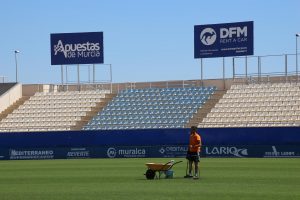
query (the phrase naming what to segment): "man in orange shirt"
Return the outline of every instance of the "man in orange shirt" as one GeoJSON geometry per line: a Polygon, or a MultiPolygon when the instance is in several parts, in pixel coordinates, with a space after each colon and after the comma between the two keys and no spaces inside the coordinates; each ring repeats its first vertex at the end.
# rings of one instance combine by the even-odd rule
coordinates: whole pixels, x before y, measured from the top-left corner
{"type": "Polygon", "coordinates": [[[200,160],[200,152],[202,144],[201,138],[199,134],[197,132],[197,128],[196,126],[192,126],[191,128],[189,142],[189,146],[187,154],[187,158],[189,163],[189,174],[188,174],[184,177],[198,179],[199,177],[199,169],[198,164],[200,160]],[[195,167],[195,173],[193,178],[192,174],[192,168],[193,162],[195,167]]]}

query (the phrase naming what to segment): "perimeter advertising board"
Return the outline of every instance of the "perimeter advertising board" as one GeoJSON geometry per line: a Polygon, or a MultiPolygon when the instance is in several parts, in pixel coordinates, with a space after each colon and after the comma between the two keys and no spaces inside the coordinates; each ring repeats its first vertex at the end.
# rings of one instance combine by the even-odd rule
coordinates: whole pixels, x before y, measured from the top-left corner
{"type": "Polygon", "coordinates": [[[198,25],[194,26],[194,58],[222,57],[235,56],[253,55],[253,21],[249,21],[247,22],[226,23],[220,24],[216,24],[198,25]]]}
{"type": "MultiPolygon", "coordinates": [[[[15,148],[11,149],[7,148],[6,149],[0,148],[0,160],[30,160],[53,159],[73,159],[96,158],[170,158],[185,158],[188,149],[186,145],[159,145],[157,146],[112,146],[69,148],[60,147],[46,148],[15,148]]],[[[300,147],[297,145],[207,145],[209,146],[202,146],[201,157],[212,157],[237,158],[249,158],[253,157],[258,158],[300,158],[300,147]]]]}
{"type": "Polygon", "coordinates": [[[86,32],[82,33],[59,33],[50,35],[51,45],[51,65],[85,64],[89,64],[104,63],[103,38],[103,32],[86,32]]]}

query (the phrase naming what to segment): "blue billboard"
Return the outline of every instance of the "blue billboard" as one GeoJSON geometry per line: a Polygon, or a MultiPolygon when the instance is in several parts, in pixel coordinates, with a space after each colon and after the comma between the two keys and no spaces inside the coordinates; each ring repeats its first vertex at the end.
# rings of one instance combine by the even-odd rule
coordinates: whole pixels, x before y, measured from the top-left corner
{"type": "Polygon", "coordinates": [[[104,63],[103,36],[103,32],[86,32],[82,33],[58,33],[50,35],[51,45],[51,65],[85,64],[89,64],[104,63]]]}
{"type": "MultiPolygon", "coordinates": [[[[185,158],[187,153],[188,147],[187,145],[178,145],[173,145],[143,146],[121,146],[115,145],[109,146],[87,147],[62,147],[34,148],[36,147],[28,148],[0,148],[0,160],[31,160],[54,159],[75,159],[98,158],[176,158],[185,158]]],[[[299,145],[204,145],[200,154],[203,157],[213,158],[217,157],[232,158],[300,158],[300,149],[299,145]]]]}
{"type": "MultiPolygon", "coordinates": [[[[41,159],[109,158],[141,158],[160,157],[164,158],[177,157],[185,157],[188,149],[189,135],[191,131],[187,128],[181,129],[147,129],[125,130],[106,130],[84,131],[31,132],[21,133],[0,133],[0,160],[18,160],[41,159]]],[[[248,128],[199,128],[199,132],[202,138],[203,144],[201,154],[202,157],[250,157],[282,158],[289,157],[300,158],[300,127],[280,127],[248,128]]]]}
{"type": "Polygon", "coordinates": [[[216,24],[198,25],[194,26],[194,58],[224,57],[232,56],[236,56],[253,55],[253,21],[246,22],[226,23],[220,24],[216,24]]]}

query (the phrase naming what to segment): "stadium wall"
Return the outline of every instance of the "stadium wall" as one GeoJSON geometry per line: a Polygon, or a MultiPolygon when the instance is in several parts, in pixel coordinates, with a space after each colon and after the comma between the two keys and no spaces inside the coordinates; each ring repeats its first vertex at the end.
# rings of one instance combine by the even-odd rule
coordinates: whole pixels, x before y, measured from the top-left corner
{"type": "MultiPolygon", "coordinates": [[[[42,132],[20,133],[0,133],[0,159],[6,160],[31,159],[55,159],[78,158],[119,158],[142,157],[185,157],[187,151],[187,147],[189,136],[189,129],[151,129],[146,130],[121,130],[99,131],[80,131],[58,132],[42,132]]],[[[300,157],[300,128],[296,127],[285,127],[279,128],[215,128],[199,129],[203,142],[203,146],[201,154],[204,157],[300,157]]]]}
{"type": "MultiPolygon", "coordinates": [[[[203,86],[215,86],[221,90],[225,89],[229,89],[233,82],[233,79],[207,79],[205,80],[188,80],[168,81],[146,82],[140,82],[118,83],[114,83],[110,84],[106,83],[84,84],[79,85],[81,91],[97,89],[108,90],[112,90],[112,93],[117,93],[125,89],[136,89],[156,87],[156,88],[179,87],[203,86]]],[[[23,96],[31,96],[38,92],[55,92],[63,90],[66,91],[74,91],[78,90],[78,84],[67,84],[62,87],[62,85],[56,84],[23,84],[23,96]]]]}
{"type": "Polygon", "coordinates": [[[4,94],[0,95],[0,103],[1,101],[0,108],[0,114],[3,111],[15,102],[20,98],[22,97],[22,85],[20,84],[16,84],[10,89],[6,92],[4,94]]]}
{"type": "Polygon", "coordinates": [[[76,91],[80,88],[81,91],[88,90],[99,89],[106,90],[110,90],[114,93],[117,93],[122,90],[127,89],[137,89],[153,87],[161,88],[172,87],[180,87],[203,86],[216,86],[220,90],[226,90],[230,88],[232,84],[237,84],[260,83],[269,83],[290,82],[294,82],[298,79],[294,76],[275,76],[271,74],[266,74],[265,76],[255,77],[240,77],[222,79],[186,80],[171,80],[167,81],[145,82],[137,82],[115,83],[88,83],[77,85],[79,84],[66,84],[62,86],[61,84],[23,84],[23,96],[31,96],[38,92],[45,92],[70,91],[76,91]],[[251,82],[248,81],[251,78],[251,82]]]}

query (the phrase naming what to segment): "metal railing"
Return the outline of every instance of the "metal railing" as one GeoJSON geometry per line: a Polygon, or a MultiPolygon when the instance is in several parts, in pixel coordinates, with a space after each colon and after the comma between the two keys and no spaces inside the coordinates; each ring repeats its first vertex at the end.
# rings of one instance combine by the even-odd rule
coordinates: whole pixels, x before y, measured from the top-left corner
{"type": "Polygon", "coordinates": [[[8,81],[8,77],[4,76],[0,76],[0,83],[7,83],[8,81]]]}
{"type": "MultiPolygon", "coordinates": [[[[166,88],[179,87],[183,88],[192,87],[196,87],[203,86],[203,85],[200,80],[177,80],[179,81],[173,80],[175,81],[168,81],[146,82],[137,82],[115,83],[108,82],[88,83],[81,83],[78,87],[78,84],[71,84],[57,85],[57,91],[72,91],[77,90],[81,91],[92,90],[106,90],[111,92],[112,93],[117,93],[121,91],[122,90],[134,89],[149,88],[166,88]]],[[[54,86],[53,84],[51,88],[55,88],[55,84],[54,86]]],[[[48,90],[52,92],[52,89],[48,90]]]]}
{"type": "Polygon", "coordinates": [[[1,133],[10,132],[40,132],[57,131],[61,131],[72,130],[72,127],[64,126],[52,126],[54,127],[44,126],[45,127],[41,126],[40,127],[34,126],[26,126],[22,127],[15,128],[9,127],[0,127],[0,135],[1,133]]]}
{"type": "Polygon", "coordinates": [[[300,121],[268,121],[270,122],[256,121],[250,122],[245,121],[243,122],[200,122],[198,125],[198,127],[205,128],[221,128],[226,127],[224,128],[243,127],[288,127],[286,126],[290,127],[294,126],[299,127],[300,125],[300,121]]]}
{"type": "Polygon", "coordinates": [[[234,83],[241,83],[245,84],[252,83],[267,83],[290,82],[299,82],[299,75],[298,68],[295,62],[296,58],[296,54],[280,54],[278,55],[252,56],[238,57],[233,57],[232,63],[233,71],[233,79],[234,83]],[[236,73],[237,68],[238,70],[244,69],[244,73],[236,73]]]}

